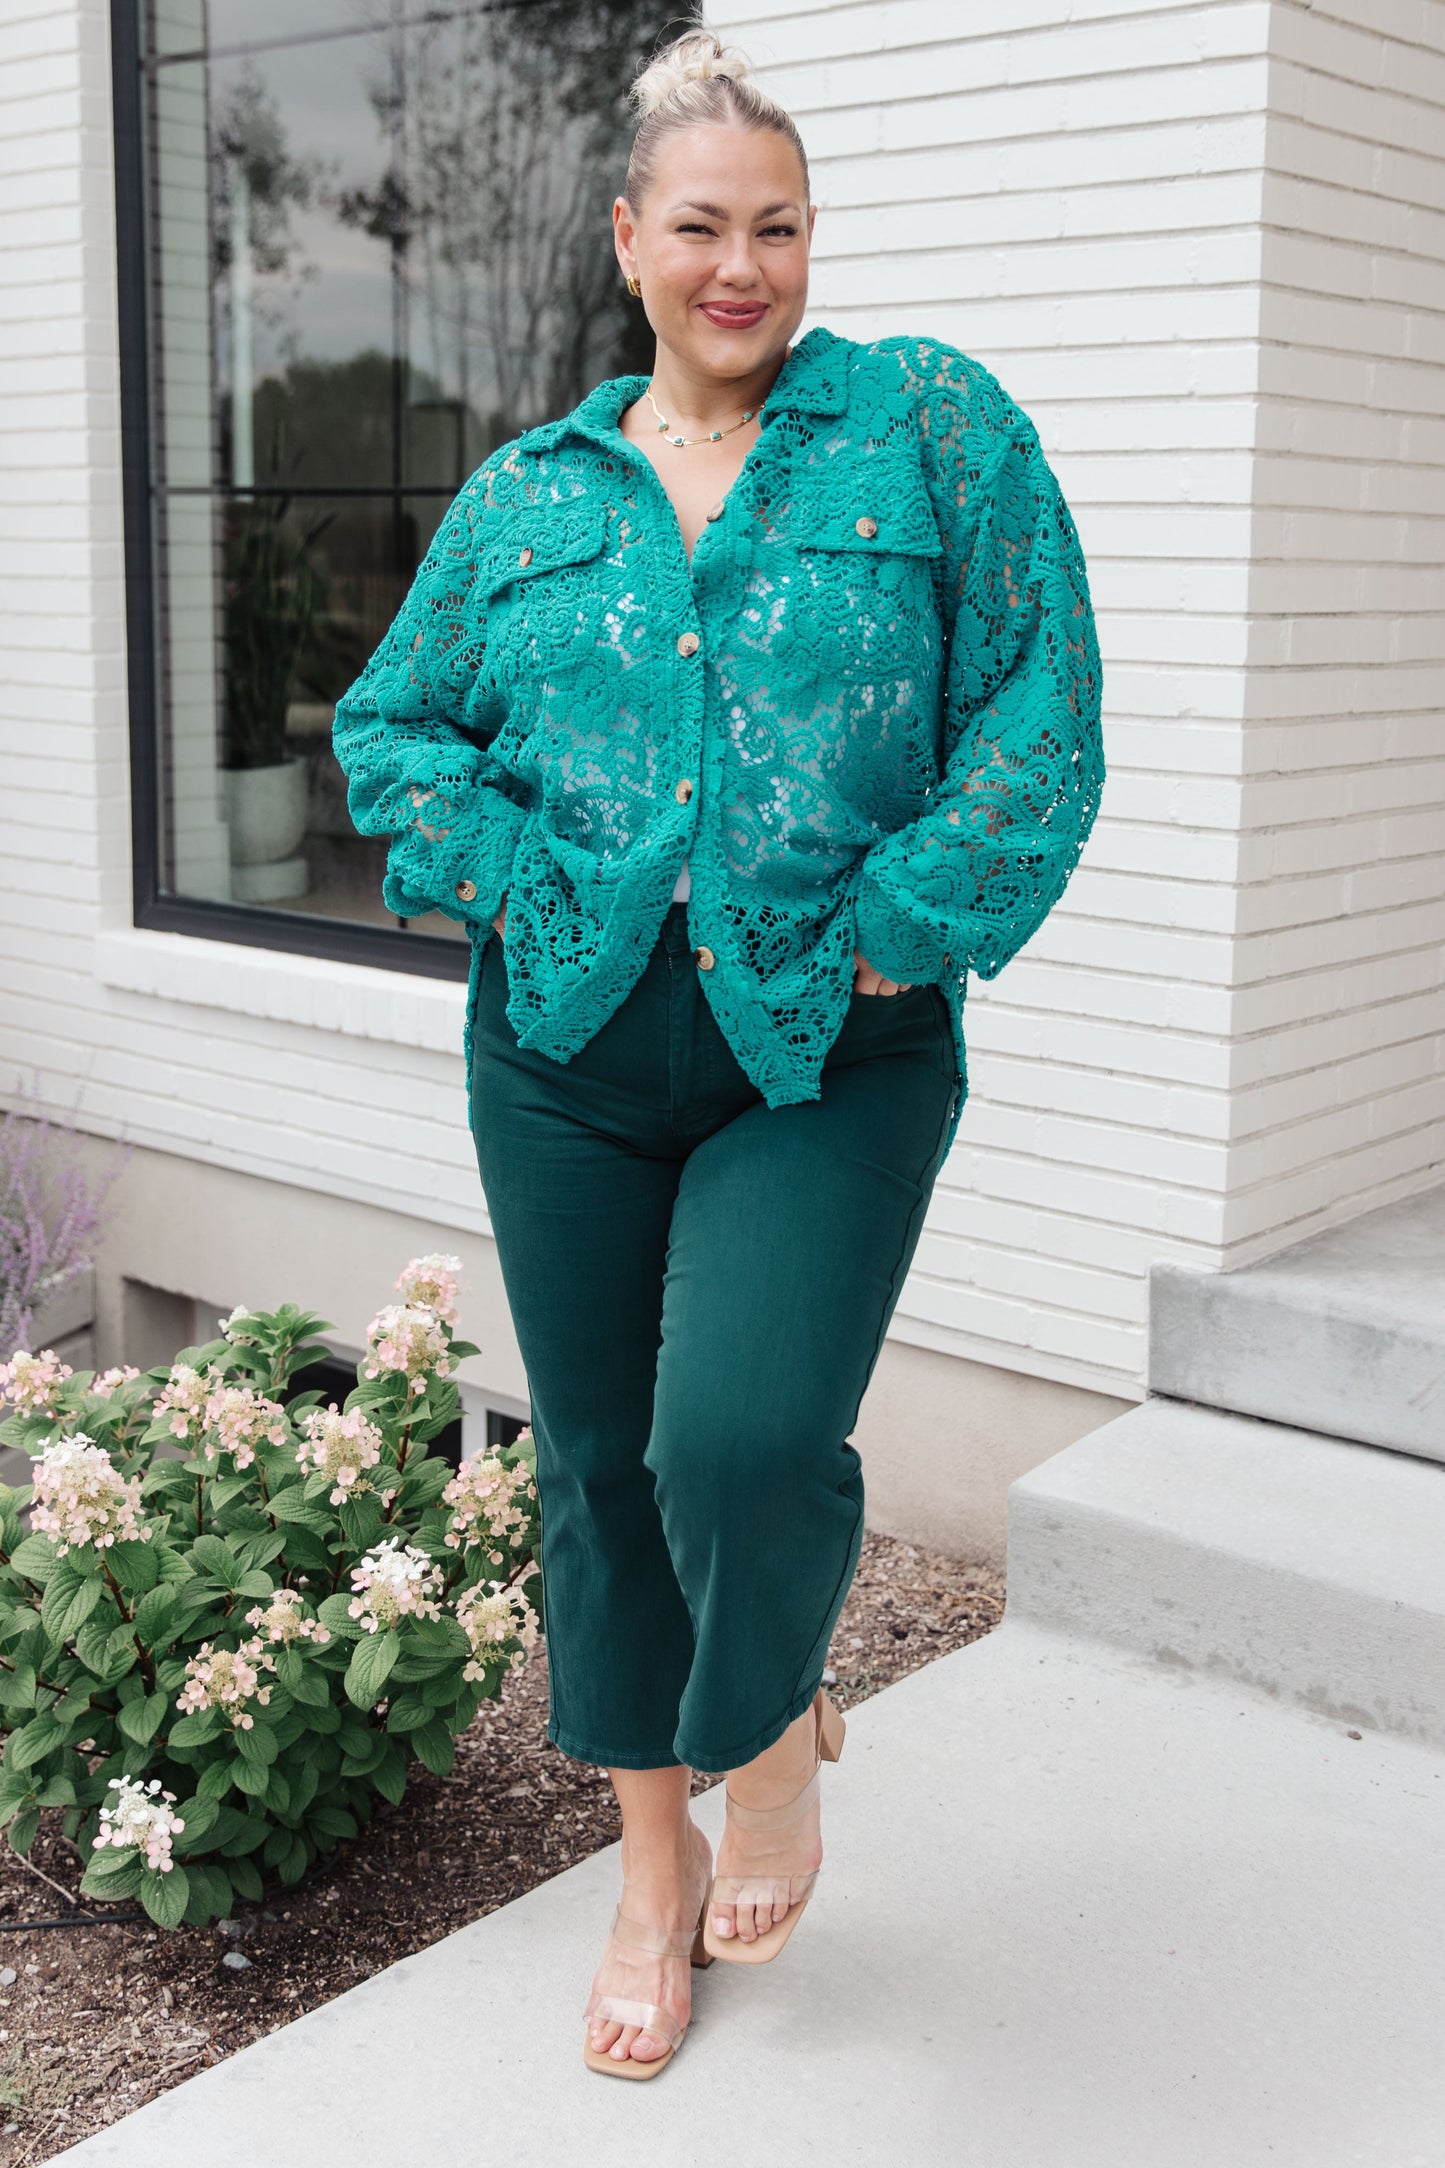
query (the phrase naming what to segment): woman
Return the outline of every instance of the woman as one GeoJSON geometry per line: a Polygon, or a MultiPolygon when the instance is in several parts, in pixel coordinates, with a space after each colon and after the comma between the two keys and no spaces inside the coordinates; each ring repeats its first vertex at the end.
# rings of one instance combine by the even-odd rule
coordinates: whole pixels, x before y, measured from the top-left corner
{"type": "Polygon", "coordinates": [[[641,121],[613,224],[618,262],[658,336],[653,377],[616,379],[492,455],[452,505],[389,637],[337,712],[336,743],[360,830],[394,837],[384,895],[397,914],[448,911],[475,937],[466,1037],[472,1127],[500,1263],[530,1383],[542,1516],[553,1741],[608,1769],[622,1812],[623,1900],[588,2003],[587,2061],[618,2076],[652,2077],[669,2061],[689,2019],[692,1962],[770,1958],[795,1924],[822,1858],[816,1772],[842,1735],[819,1684],[864,1524],[859,1458],[847,1442],[965,1097],[961,1006],[967,970],[991,979],[1043,921],[1075,864],[1098,807],[1100,666],[1078,538],[1030,422],[983,365],[938,341],[902,337],[864,346],[817,328],[800,340],[815,212],[797,128],[709,32],[663,50],[633,86],[641,121]],[[688,1811],[691,1769],[727,1772],[727,1820],[716,1866],[688,1811]]]}

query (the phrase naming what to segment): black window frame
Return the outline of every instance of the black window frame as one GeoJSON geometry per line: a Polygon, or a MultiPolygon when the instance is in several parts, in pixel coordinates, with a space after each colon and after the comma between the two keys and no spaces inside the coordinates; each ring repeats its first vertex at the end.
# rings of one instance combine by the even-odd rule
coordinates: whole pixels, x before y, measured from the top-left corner
{"type": "Polygon", "coordinates": [[[151,304],[145,78],[137,0],[110,0],[114,148],[122,496],[132,865],[132,913],[134,926],[454,982],[468,978],[473,942],[227,901],[176,896],[160,886],[161,839],[155,539],[151,454],[152,436],[149,319],[151,304]]]}

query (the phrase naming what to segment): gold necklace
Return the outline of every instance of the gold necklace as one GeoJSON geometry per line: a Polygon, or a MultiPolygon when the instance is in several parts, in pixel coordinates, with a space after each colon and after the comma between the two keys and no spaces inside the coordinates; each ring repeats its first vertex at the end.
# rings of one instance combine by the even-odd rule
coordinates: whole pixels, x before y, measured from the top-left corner
{"type": "Polygon", "coordinates": [[[745,410],[740,420],[723,430],[714,431],[705,436],[689,439],[681,435],[669,435],[671,425],[662,414],[656,403],[649,382],[645,395],[658,419],[658,433],[667,436],[670,443],[678,447],[688,447],[706,442],[714,443],[735,432],[753,419],[758,409],[745,410]]]}

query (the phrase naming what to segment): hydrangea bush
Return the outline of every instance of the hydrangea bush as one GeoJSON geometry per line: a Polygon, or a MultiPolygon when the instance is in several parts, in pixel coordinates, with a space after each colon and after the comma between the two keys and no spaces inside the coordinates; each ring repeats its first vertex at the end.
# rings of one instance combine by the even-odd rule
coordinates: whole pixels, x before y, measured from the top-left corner
{"type": "Polygon", "coordinates": [[[290,1379],[329,1351],[314,1339],[325,1323],[291,1305],[266,1313],[234,1312],[211,1344],[182,1351],[170,1369],[73,1372],[47,1351],[0,1363],[1,1441],[35,1457],[33,1486],[0,1488],[0,1822],[16,1852],[30,1850],[44,1809],[56,1809],[87,1862],[81,1887],[94,1900],[138,1899],[158,1925],[201,1924],[260,1894],[267,1874],[289,1884],[370,1817],[377,1797],[400,1803],[412,1760],[445,1775],[459,1734],[533,1646],[540,1628],[535,1463],[529,1434],[454,1471],[428,1448],[459,1411],[454,1365],[476,1349],[455,1338],[458,1259],[415,1259],[370,1328],[356,1388],[339,1408],[314,1391],[289,1393],[290,1379]]]}

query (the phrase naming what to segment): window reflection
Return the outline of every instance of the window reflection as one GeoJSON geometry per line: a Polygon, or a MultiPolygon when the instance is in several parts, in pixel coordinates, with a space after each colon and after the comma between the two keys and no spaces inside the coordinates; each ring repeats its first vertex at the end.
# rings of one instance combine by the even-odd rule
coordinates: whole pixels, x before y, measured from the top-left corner
{"type": "MultiPolygon", "coordinates": [[[[353,834],[329,740],[334,703],[385,631],[452,494],[497,443],[574,403],[600,377],[648,365],[650,345],[642,313],[626,300],[611,251],[609,212],[627,155],[626,83],[668,18],[652,1],[424,9],[351,0],[158,0],[147,11],[143,75],[150,209],[153,597],[157,645],[159,885],[170,894],[380,926],[384,845],[353,834]]],[[[406,928],[461,936],[440,918],[406,928]]]]}

